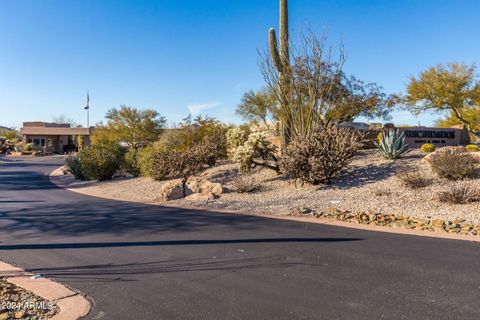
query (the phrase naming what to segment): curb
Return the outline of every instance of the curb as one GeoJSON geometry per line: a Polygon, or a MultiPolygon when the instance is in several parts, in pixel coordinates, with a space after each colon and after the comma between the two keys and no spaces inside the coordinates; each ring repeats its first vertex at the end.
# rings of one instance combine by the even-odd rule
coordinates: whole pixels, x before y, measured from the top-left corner
{"type": "Polygon", "coordinates": [[[480,236],[475,236],[433,231],[425,231],[397,228],[385,226],[375,226],[345,222],[333,219],[309,217],[287,216],[282,216],[271,213],[249,213],[231,209],[208,208],[197,206],[178,206],[162,203],[146,202],[127,200],[116,197],[101,197],[97,195],[74,188],[69,188],[72,182],[77,181],[72,178],[63,174],[61,167],[56,169],[49,174],[49,181],[59,187],[72,192],[102,199],[106,199],[125,202],[153,205],[168,208],[172,208],[203,211],[207,212],[231,214],[259,217],[280,220],[285,220],[298,222],[320,224],[346,228],[376,232],[390,233],[404,235],[419,236],[423,237],[476,242],[480,242],[480,236]]]}
{"type": "Polygon", "coordinates": [[[0,276],[9,282],[49,301],[53,302],[60,308],[59,312],[50,320],[75,320],[85,316],[90,312],[90,302],[82,295],[69,289],[65,286],[59,283],[46,278],[32,278],[34,274],[12,265],[5,262],[0,261],[0,276]]]}

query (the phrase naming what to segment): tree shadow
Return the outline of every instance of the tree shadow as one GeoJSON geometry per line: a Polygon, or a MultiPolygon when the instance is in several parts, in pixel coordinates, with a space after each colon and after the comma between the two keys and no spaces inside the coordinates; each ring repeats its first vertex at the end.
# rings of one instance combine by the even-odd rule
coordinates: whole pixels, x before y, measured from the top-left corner
{"type": "MultiPolygon", "coordinates": [[[[233,231],[254,230],[266,225],[265,218],[253,216],[226,214],[179,208],[121,202],[85,197],[85,200],[79,203],[73,202],[60,203],[49,205],[38,205],[16,209],[11,209],[0,206],[0,233],[8,234],[14,232],[20,232],[25,235],[60,236],[72,236],[76,237],[95,234],[106,235],[139,234],[143,235],[163,232],[178,233],[199,230],[206,231],[220,228],[233,231]]],[[[267,220],[271,226],[275,221],[267,220]]]]}
{"type": "Polygon", "coordinates": [[[48,177],[46,176],[39,175],[39,173],[34,171],[29,171],[21,170],[19,171],[8,171],[0,173],[0,190],[11,191],[36,190],[58,189],[58,187],[50,182],[48,177]]]}
{"type": "Polygon", "coordinates": [[[137,280],[130,279],[132,275],[138,275],[160,274],[186,272],[211,271],[227,272],[234,270],[236,271],[244,269],[262,269],[287,268],[300,265],[312,265],[321,267],[325,264],[316,265],[298,261],[286,261],[282,255],[268,255],[268,256],[254,257],[224,258],[218,258],[214,259],[210,257],[198,258],[181,257],[174,259],[139,263],[141,262],[120,264],[98,264],[60,267],[50,267],[29,269],[30,272],[47,277],[53,277],[59,279],[74,281],[89,281],[93,282],[116,281],[128,282],[137,280]]]}

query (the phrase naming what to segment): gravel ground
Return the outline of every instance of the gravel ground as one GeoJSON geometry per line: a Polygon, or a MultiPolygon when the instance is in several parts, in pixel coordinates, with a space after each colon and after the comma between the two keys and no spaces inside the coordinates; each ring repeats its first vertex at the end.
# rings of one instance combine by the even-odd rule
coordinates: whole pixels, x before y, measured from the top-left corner
{"type": "Polygon", "coordinates": [[[49,319],[55,315],[58,311],[58,307],[54,304],[39,297],[0,278],[0,300],[1,304],[0,315],[0,320],[13,319],[23,319],[36,320],[49,319]]]}
{"type": "MultiPolygon", "coordinates": [[[[468,181],[454,182],[435,177],[419,152],[411,152],[408,156],[396,161],[385,160],[373,151],[363,151],[355,158],[350,167],[342,176],[329,186],[296,186],[270,170],[258,169],[252,174],[261,187],[256,192],[248,194],[240,194],[234,191],[233,181],[238,174],[237,166],[232,163],[223,163],[204,172],[201,176],[208,178],[213,182],[220,182],[226,187],[226,193],[219,198],[208,202],[194,203],[183,200],[170,201],[171,205],[199,205],[211,208],[225,208],[257,213],[266,213],[286,215],[299,213],[299,208],[308,208],[318,212],[333,208],[355,212],[365,212],[370,211],[386,214],[407,215],[422,218],[436,218],[449,220],[464,219],[471,223],[480,223],[480,202],[461,205],[451,205],[439,202],[436,194],[457,183],[473,185],[480,188],[480,175],[468,181]],[[421,189],[410,189],[403,186],[395,175],[397,171],[411,167],[419,167],[425,174],[433,179],[432,185],[421,189]]],[[[90,182],[77,186],[83,192],[112,198],[143,202],[159,202],[160,189],[164,182],[157,182],[147,178],[132,178],[130,179],[118,179],[106,182],[90,182]]]]}

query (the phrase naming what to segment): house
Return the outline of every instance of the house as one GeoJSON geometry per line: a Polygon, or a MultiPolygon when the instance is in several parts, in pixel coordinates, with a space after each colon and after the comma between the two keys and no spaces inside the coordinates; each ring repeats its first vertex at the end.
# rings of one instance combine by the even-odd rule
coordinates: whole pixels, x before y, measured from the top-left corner
{"type": "Polygon", "coordinates": [[[90,134],[94,128],[72,128],[70,124],[51,123],[43,122],[24,122],[20,132],[24,144],[30,143],[34,145],[35,148],[43,150],[46,153],[54,153],[61,154],[76,150],[80,147],[89,145],[90,141],[90,134]]]}

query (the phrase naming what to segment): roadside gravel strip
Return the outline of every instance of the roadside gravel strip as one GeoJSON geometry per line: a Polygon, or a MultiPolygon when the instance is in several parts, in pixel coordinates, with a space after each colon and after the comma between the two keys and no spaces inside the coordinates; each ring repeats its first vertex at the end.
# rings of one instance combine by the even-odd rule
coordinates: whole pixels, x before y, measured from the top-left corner
{"type": "MultiPolygon", "coordinates": [[[[190,209],[195,209],[220,213],[251,215],[257,215],[269,218],[330,225],[363,230],[429,237],[469,241],[480,242],[480,237],[478,236],[438,232],[415,230],[382,226],[376,226],[364,224],[356,224],[329,218],[316,218],[312,216],[287,215],[280,212],[273,214],[274,211],[267,211],[268,208],[262,208],[262,204],[258,205],[254,211],[250,206],[240,207],[219,207],[215,205],[219,199],[206,203],[192,203],[184,200],[180,200],[167,202],[161,202],[157,200],[161,187],[166,182],[160,182],[147,178],[120,179],[102,182],[88,182],[75,180],[73,176],[63,174],[62,166],[52,172],[49,177],[50,181],[59,187],[74,192],[82,194],[106,199],[171,207],[190,209]]],[[[229,195],[236,196],[245,196],[233,193],[221,195],[224,197],[229,195]]]]}
{"type": "Polygon", "coordinates": [[[0,310],[0,320],[7,319],[34,319],[41,320],[45,319],[56,320],[75,320],[85,316],[90,312],[90,303],[86,298],[61,284],[34,274],[4,262],[0,262],[0,297],[2,305],[2,310],[0,310]]]}

